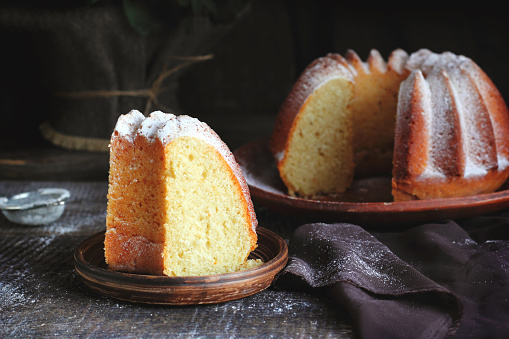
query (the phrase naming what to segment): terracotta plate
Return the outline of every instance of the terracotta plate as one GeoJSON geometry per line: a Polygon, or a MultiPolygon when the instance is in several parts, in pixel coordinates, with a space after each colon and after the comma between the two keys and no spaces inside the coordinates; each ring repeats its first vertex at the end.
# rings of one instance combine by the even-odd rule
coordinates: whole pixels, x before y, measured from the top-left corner
{"type": "Polygon", "coordinates": [[[279,176],[275,162],[268,148],[268,138],[261,138],[248,143],[237,149],[234,153],[248,183],[254,201],[271,209],[292,216],[303,217],[319,221],[335,221],[350,222],[372,227],[392,225],[419,222],[429,222],[444,219],[456,219],[494,212],[509,207],[509,188],[507,183],[497,192],[461,198],[440,199],[400,202],[392,202],[391,191],[391,178],[383,177],[356,179],[351,190],[335,200],[315,200],[290,197],[284,185],[279,176]]]}
{"type": "Polygon", "coordinates": [[[275,276],[286,264],[288,256],[288,250],[286,242],[279,236],[270,230],[258,226],[258,248],[250,254],[250,258],[263,260],[264,264],[256,268],[234,273],[196,277],[173,277],[131,274],[112,271],[108,270],[104,258],[104,231],[96,234],[82,242],[75,251],[74,257],[76,270],[86,285],[100,294],[121,300],[141,303],[171,305],[212,304],[238,299],[260,292],[270,286],[275,276]]]}

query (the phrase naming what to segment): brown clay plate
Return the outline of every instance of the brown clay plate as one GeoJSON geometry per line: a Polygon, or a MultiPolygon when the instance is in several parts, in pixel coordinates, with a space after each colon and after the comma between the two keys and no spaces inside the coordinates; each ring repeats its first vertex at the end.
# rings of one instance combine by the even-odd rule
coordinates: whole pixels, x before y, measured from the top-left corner
{"type": "Polygon", "coordinates": [[[97,293],[117,299],[132,302],[152,304],[171,305],[214,304],[242,298],[259,292],[269,287],[277,273],[286,265],[288,256],[288,248],[286,243],[279,235],[265,228],[258,227],[258,248],[250,254],[250,258],[261,259],[265,262],[261,266],[251,269],[233,273],[196,277],[173,277],[133,274],[111,271],[107,269],[104,257],[104,231],[98,233],[83,241],[75,251],[74,256],[76,270],[86,285],[97,293]]]}
{"type": "Polygon", "coordinates": [[[242,170],[248,184],[254,201],[270,209],[287,215],[307,218],[311,220],[324,221],[351,222],[365,226],[386,228],[388,224],[394,225],[419,222],[428,222],[446,219],[456,219],[474,216],[498,211],[509,207],[509,189],[507,181],[498,192],[467,197],[399,202],[392,202],[391,191],[391,177],[378,177],[355,179],[351,189],[342,196],[334,200],[297,198],[289,196],[285,187],[279,176],[275,162],[268,148],[268,138],[262,138],[250,142],[237,149],[234,154],[242,170]]]}

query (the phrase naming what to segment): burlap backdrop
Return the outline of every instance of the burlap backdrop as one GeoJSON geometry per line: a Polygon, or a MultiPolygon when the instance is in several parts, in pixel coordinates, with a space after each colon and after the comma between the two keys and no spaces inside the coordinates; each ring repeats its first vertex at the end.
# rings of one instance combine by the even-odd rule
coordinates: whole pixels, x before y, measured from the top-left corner
{"type": "MultiPolygon", "coordinates": [[[[40,124],[40,131],[44,138],[61,147],[78,150],[106,151],[110,136],[119,115],[137,109],[143,112],[158,109],[171,110],[178,114],[178,100],[175,95],[179,76],[185,67],[175,72],[171,71],[194,61],[178,57],[203,56],[220,40],[232,25],[212,23],[209,18],[196,16],[189,20],[174,18],[166,28],[146,35],[139,34],[129,24],[121,5],[117,3],[100,5],[60,8],[32,8],[12,6],[0,8],[0,28],[5,32],[21,32],[26,41],[15,41],[20,44],[33,44],[33,59],[38,68],[38,78],[26,80],[39,82],[49,97],[49,108],[40,124]],[[158,79],[163,81],[158,86],[158,79]]],[[[30,100],[30,93],[24,93],[28,96],[20,100],[30,100]]],[[[8,46],[8,50],[16,46],[8,46]]]]}

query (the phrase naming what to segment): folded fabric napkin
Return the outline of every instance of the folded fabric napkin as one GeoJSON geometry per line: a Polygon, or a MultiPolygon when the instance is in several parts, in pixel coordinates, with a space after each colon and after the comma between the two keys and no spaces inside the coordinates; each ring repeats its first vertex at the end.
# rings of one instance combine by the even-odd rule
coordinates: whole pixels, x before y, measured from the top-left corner
{"type": "Polygon", "coordinates": [[[509,214],[496,217],[476,217],[461,224],[451,221],[417,226],[401,232],[371,233],[358,226],[344,223],[329,224],[321,223],[306,224],[295,230],[289,245],[289,261],[287,267],[275,278],[274,285],[278,289],[307,290],[317,288],[325,289],[329,295],[350,313],[361,338],[441,338],[449,336],[485,338],[502,337],[509,332],[509,214]]]}

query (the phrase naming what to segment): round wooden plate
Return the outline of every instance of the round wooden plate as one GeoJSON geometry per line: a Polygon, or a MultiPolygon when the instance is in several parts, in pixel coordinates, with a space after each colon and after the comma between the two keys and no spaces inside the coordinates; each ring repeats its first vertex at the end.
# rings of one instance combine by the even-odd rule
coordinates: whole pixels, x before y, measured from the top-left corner
{"type": "Polygon", "coordinates": [[[396,226],[408,223],[415,223],[430,222],[445,219],[455,219],[469,217],[498,211],[509,207],[509,188],[507,183],[497,192],[466,197],[396,202],[392,201],[390,177],[383,177],[355,179],[351,189],[342,196],[336,199],[308,199],[292,197],[287,194],[287,190],[280,178],[275,162],[268,148],[268,138],[261,138],[248,143],[236,150],[234,154],[242,170],[250,189],[252,200],[273,210],[287,215],[308,218],[309,220],[324,221],[350,222],[371,228],[386,229],[388,224],[396,226]]]}
{"type": "Polygon", "coordinates": [[[108,270],[104,257],[104,230],[83,241],[75,251],[74,256],[76,270],[87,286],[100,294],[121,300],[140,303],[171,305],[209,304],[219,303],[242,298],[259,292],[270,286],[276,274],[286,266],[288,258],[288,248],[286,242],[278,234],[258,226],[258,248],[250,254],[250,258],[263,260],[264,264],[255,268],[238,272],[218,275],[187,277],[174,277],[132,274],[113,271],[108,270]]]}

